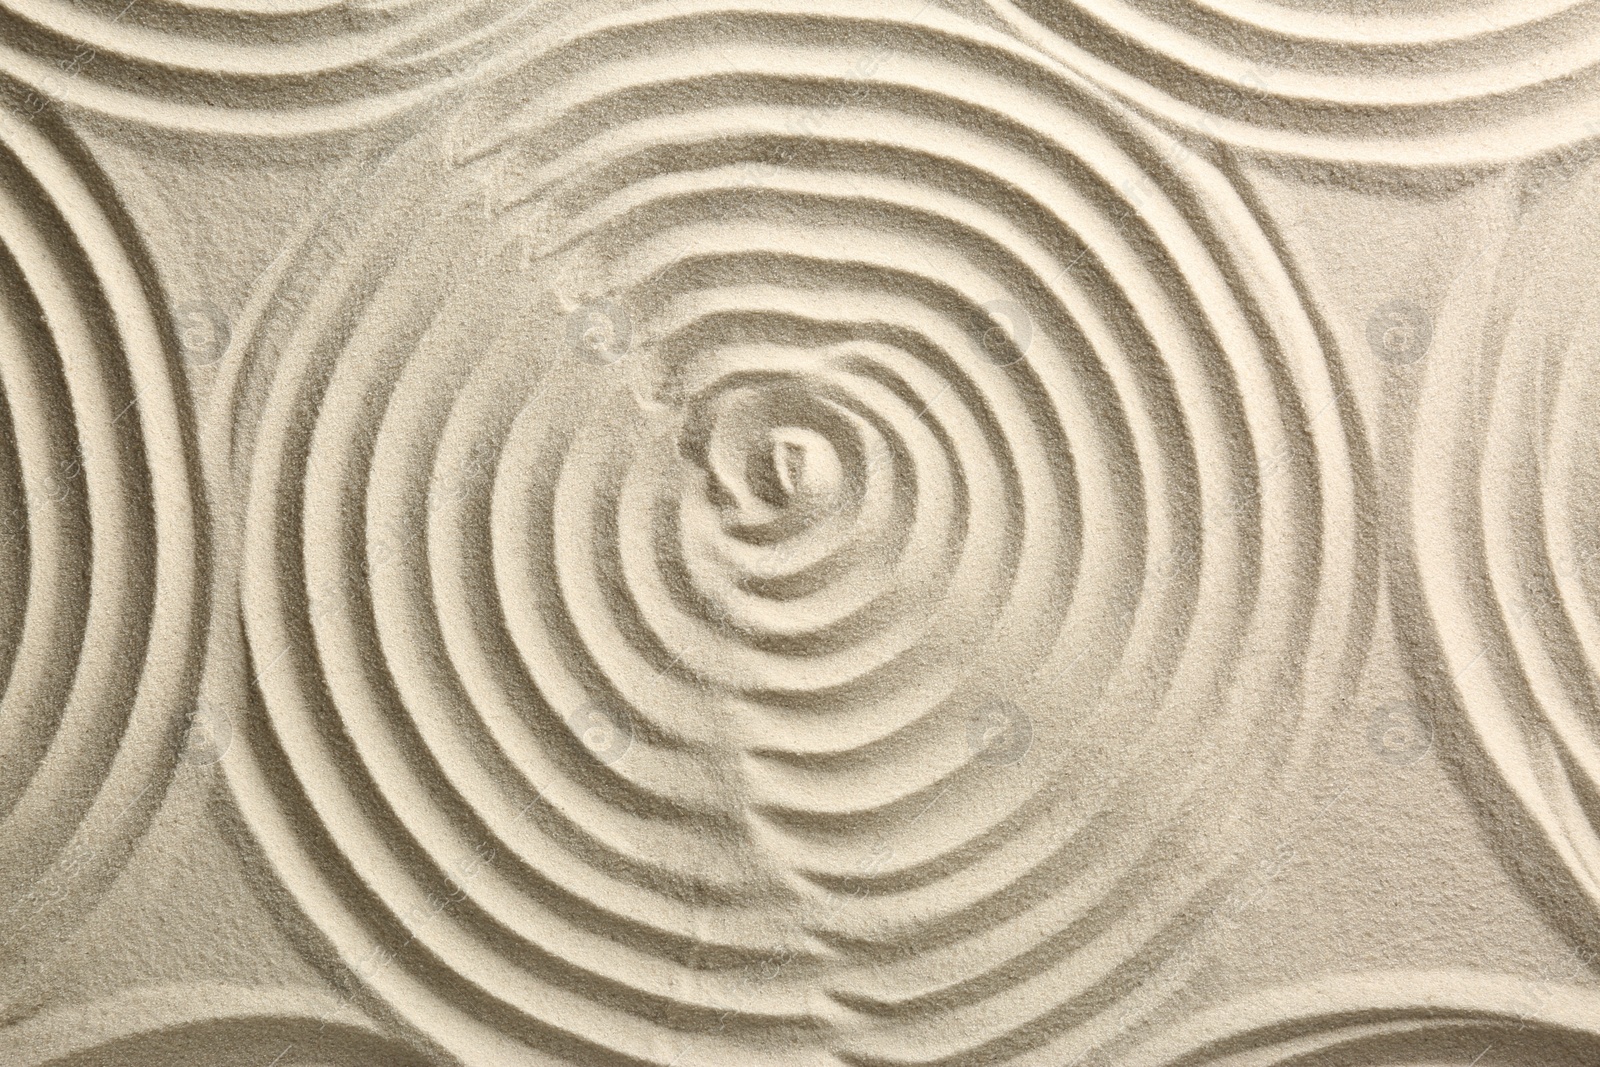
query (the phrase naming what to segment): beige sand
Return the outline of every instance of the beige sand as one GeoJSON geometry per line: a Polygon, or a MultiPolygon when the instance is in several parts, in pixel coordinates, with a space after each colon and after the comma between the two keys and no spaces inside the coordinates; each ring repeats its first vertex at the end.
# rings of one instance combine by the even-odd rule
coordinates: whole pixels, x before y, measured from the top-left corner
{"type": "Polygon", "coordinates": [[[1600,5],[1440,3],[1403,11],[1313,0],[545,3],[194,4],[15,0],[0,12],[0,331],[7,434],[0,438],[0,669],[0,1064],[1256,1065],[1600,1063],[1597,578],[1594,132],[1600,132],[1600,5]]]}

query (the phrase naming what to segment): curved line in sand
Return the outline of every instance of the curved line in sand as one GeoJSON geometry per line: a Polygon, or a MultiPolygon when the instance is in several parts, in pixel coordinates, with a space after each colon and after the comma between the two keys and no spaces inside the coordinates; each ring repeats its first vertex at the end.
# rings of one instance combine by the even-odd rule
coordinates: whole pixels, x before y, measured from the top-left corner
{"type": "Polygon", "coordinates": [[[1600,908],[1600,831],[1595,798],[1600,785],[1600,628],[1595,570],[1596,546],[1594,417],[1600,356],[1593,339],[1600,320],[1600,293],[1595,290],[1597,235],[1584,206],[1595,191],[1593,179],[1578,179],[1531,210],[1502,236],[1482,269],[1464,278],[1439,317],[1442,328],[1428,366],[1429,383],[1419,413],[1412,487],[1410,564],[1432,628],[1431,638],[1449,669],[1448,694],[1465,713],[1468,735],[1514,802],[1486,806],[1506,834],[1510,858],[1554,869],[1571,895],[1549,905],[1569,931],[1587,939],[1600,908]],[[1543,856],[1526,848],[1531,840],[1543,843],[1543,856]],[[1573,899],[1583,903],[1581,915],[1571,915],[1573,899]]]}
{"type": "Polygon", "coordinates": [[[1122,1],[991,0],[990,8],[1026,41],[1152,113],[1213,138],[1261,153],[1385,169],[1434,166],[1481,168],[1570,146],[1600,131],[1600,105],[1591,89],[1600,83],[1600,6],[1585,0],[1436,16],[1423,20],[1379,20],[1379,24],[1292,12],[1269,4],[1174,0],[1154,10],[1122,1]]]}
{"type": "MultiPolygon", "coordinates": [[[[1260,151],[1370,166],[1485,166],[1562,147],[1591,136],[1600,123],[1600,105],[1582,103],[1598,94],[1573,91],[1598,80],[1594,0],[1559,0],[1380,20],[1379,25],[1289,10],[1260,0],[1174,0],[1155,9],[1118,0],[990,0],[992,9],[1022,40],[1152,112],[1203,133],[1260,151]]],[[[9,105],[29,113],[58,103],[114,115],[131,122],[230,136],[292,136],[385,126],[398,117],[444,106],[476,82],[526,64],[598,11],[571,13],[548,0],[478,0],[468,3],[296,3],[261,9],[173,0],[13,1],[0,14],[0,68],[18,84],[9,105]]],[[[800,11],[808,4],[760,4],[767,11],[800,11]]]]}
{"type": "Polygon", "coordinates": [[[1173,1030],[1118,1056],[1117,1063],[1129,1067],[1318,1067],[1323,1064],[1413,1062],[1421,1055],[1434,1062],[1468,1062],[1490,1050],[1526,1065],[1588,1062],[1600,1053],[1600,998],[1591,989],[1472,971],[1382,971],[1334,976],[1255,994],[1194,1017],[1173,1030]]]}
{"type": "Polygon", "coordinates": [[[203,612],[197,595],[203,578],[186,447],[167,344],[120,226],[98,199],[87,159],[63,131],[0,117],[0,268],[6,275],[0,312],[0,381],[5,413],[0,458],[4,488],[5,617],[0,632],[0,752],[0,899],[8,902],[0,943],[10,944],[52,927],[43,916],[82,907],[88,893],[115,871],[165,792],[194,692],[203,612]]]}
{"type": "Polygon", "coordinates": [[[1323,706],[1349,675],[1367,604],[1342,401],[1275,251],[1220,173],[1198,162],[1177,171],[1159,134],[1001,37],[935,12],[913,26],[831,5],[805,13],[695,4],[598,21],[472,98],[449,137],[407,144],[348,188],[327,229],[341,239],[294,252],[253,331],[235,331],[239,372],[225,392],[242,499],[243,611],[264,720],[244,733],[224,767],[266,855],[337,950],[351,961],[394,947],[363,979],[458,1056],[489,1062],[529,1044],[569,1057],[750,1062],[761,1046],[869,1064],[1055,1043],[1087,1003],[1158,996],[1165,960],[1225,886],[1234,849],[1177,858],[1199,792],[1258,801],[1293,764],[1311,725],[1283,721],[1284,692],[1323,706]]]}
{"type": "Polygon", "coordinates": [[[184,1067],[211,1060],[221,1048],[232,1061],[293,1067],[297,1064],[336,1064],[360,1067],[423,1067],[443,1063],[438,1052],[386,1035],[341,998],[302,990],[206,985],[167,985],[129,990],[99,1000],[53,1008],[0,1030],[0,1050],[15,1067],[86,1067],[114,1063],[154,1067],[184,1067]]]}
{"type": "Polygon", "coordinates": [[[0,11],[0,68],[22,87],[8,103],[29,113],[57,104],[93,110],[129,121],[195,132],[251,137],[301,135],[376,126],[444,97],[492,57],[520,49],[550,21],[553,4],[540,0],[473,0],[463,3],[405,0],[398,2],[310,2],[264,7],[171,0],[64,3],[59,0],[15,0],[0,11]]]}

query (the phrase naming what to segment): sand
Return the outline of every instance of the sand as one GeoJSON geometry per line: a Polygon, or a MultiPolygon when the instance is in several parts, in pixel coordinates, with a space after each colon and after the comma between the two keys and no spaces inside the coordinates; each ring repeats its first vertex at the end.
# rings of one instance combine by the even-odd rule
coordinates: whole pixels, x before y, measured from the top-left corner
{"type": "Polygon", "coordinates": [[[1118,1065],[1600,1064],[1600,657],[1594,182],[1600,117],[1600,8],[1589,2],[1419,4],[1403,10],[1326,0],[1003,0],[225,4],[20,0],[0,11],[0,514],[0,1064],[1118,1065]]]}

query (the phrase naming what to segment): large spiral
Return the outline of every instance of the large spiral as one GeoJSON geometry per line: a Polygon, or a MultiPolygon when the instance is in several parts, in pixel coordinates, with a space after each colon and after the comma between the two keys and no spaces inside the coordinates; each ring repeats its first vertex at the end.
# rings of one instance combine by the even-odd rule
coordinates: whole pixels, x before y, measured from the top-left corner
{"type": "Polygon", "coordinates": [[[34,126],[0,114],[0,694],[0,955],[25,960],[33,943],[61,933],[117,870],[165,791],[194,689],[202,614],[197,598],[204,562],[198,550],[187,453],[168,358],[171,348],[150,305],[124,225],[97,197],[93,167],[67,134],[51,123],[34,126]]]}
{"type": "Polygon", "coordinates": [[[675,5],[595,22],[462,103],[458,126],[400,149],[346,192],[318,243],[289,258],[246,322],[224,465],[243,485],[243,602],[253,681],[265,713],[224,761],[247,822],[334,950],[394,1009],[472,1063],[532,1062],[530,1049],[580,1062],[917,1062],[1060,1048],[1117,1025],[1103,1008],[1158,992],[1183,965],[1178,945],[1224,891],[1252,812],[1309,735],[1309,719],[1337,689],[1364,626],[1344,410],[1288,278],[1222,175],[1195,160],[1180,174],[1154,132],[1003,38],[933,11],[910,23],[814,3],[792,8],[675,5]],[[1201,796],[1221,791],[1239,818],[1216,821],[1201,796]]]}
{"type": "Polygon", "coordinates": [[[1590,0],[1442,0],[1420,5],[1359,5],[1367,10],[1337,10],[1293,0],[991,0],[988,6],[1023,38],[1133,102],[1186,127],[1265,154],[1380,167],[1483,166],[1567,147],[1600,133],[1600,5],[1590,0]]]}

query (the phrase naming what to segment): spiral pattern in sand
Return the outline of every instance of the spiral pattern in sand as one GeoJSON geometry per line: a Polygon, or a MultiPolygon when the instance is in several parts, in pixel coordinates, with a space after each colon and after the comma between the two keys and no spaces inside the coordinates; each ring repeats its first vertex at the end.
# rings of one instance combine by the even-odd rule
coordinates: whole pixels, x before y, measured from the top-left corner
{"type": "Polygon", "coordinates": [[[1484,269],[1466,277],[1438,319],[1445,326],[1430,355],[1413,473],[1411,561],[1437,647],[1418,650],[1430,660],[1441,656],[1448,669],[1448,697],[1460,703],[1475,747],[1495,770],[1512,803],[1489,802],[1514,863],[1538,856],[1537,841],[1562,877],[1563,893],[1537,892],[1569,928],[1589,937],[1600,908],[1600,830],[1593,799],[1600,784],[1600,519],[1595,503],[1600,477],[1593,434],[1600,405],[1600,288],[1600,231],[1590,216],[1597,183],[1587,176],[1541,198],[1499,241],[1484,269]]]}
{"type": "Polygon", "coordinates": [[[0,950],[9,953],[83,908],[86,895],[117,869],[165,790],[194,683],[201,613],[196,597],[201,576],[187,460],[164,340],[118,220],[97,201],[90,165],[65,133],[0,117],[0,624],[0,900],[6,901],[0,950]]]}
{"type": "Polygon", "coordinates": [[[207,3],[190,0],[11,0],[0,11],[0,68],[21,86],[4,101],[16,112],[32,116],[60,103],[159,127],[253,137],[294,135],[368,127],[439,99],[497,58],[524,48],[564,13],[558,0],[468,0],[441,4],[438,0],[289,0],[207,3]]]}
{"type": "Polygon", "coordinates": [[[146,985],[102,998],[58,1004],[0,1030],[0,1056],[15,1067],[105,1067],[110,1064],[144,1067],[193,1067],[197,1064],[251,1064],[290,1067],[437,1067],[444,1062],[435,1050],[394,1038],[338,997],[296,989],[197,983],[146,985]]]}
{"type": "Polygon", "coordinates": [[[1267,153],[1373,166],[1489,165],[1566,146],[1600,131],[1600,5],[1593,0],[1451,0],[1359,11],[1317,10],[1299,0],[991,0],[988,4],[1021,38],[1152,112],[1225,141],[1267,153]]]}
{"type": "Polygon", "coordinates": [[[1377,971],[1329,975],[1310,982],[1268,989],[1193,1016],[1114,1060],[1121,1067],[1341,1067],[1352,1064],[1383,1065],[1486,1062],[1492,1052],[1496,1061],[1517,1067],[1593,1062],[1600,1052],[1600,996],[1581,986],[1479,971],[1377,971]]]}
{"type": "Polygon", "coordinates": [[[1360,641],[1352,466],[1321,348],[1270,245],[1217,171],[1170,169],[1157,135],[1003,38],[932,11],[914,24],[815,3],[788,11],[676,5],[596,22],[468,104],[451,135],[406,145],[346,192],[318,242],[287,261],[246,322],[230,403],[244,495],[243,609],[264,721],[243,732],[226,765],[246,819],[308,913],[372,989],[443,1045],[475,1063],[529,1062],[529,1047],[575,1062],[900,1063],[1045,1049],[1101,1025],[1106,1004],[1159,994],[1165,958],[1224,883],[1252,808],[1295,754],[1300,700],[1321,707],[1360,641]],[[1199,793],[1228,796],[1238,821],[1208,818],[1199,793]]]}

